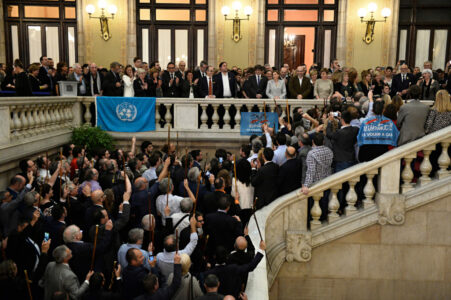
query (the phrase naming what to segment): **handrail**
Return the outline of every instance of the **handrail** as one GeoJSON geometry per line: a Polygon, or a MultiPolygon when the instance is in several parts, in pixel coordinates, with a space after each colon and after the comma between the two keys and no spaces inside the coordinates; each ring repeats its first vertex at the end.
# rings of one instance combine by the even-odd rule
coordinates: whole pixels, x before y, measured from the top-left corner
{"type": "MultiPolygon", "coordinates": [[[[412,154],[423,150],[428,153],[436,148],[436,144],[440,143],[448,145],[451,143],[451,125],[447,127],[423,137],[419,139],[396,148],[373,160],[368,162],[361,163],[342,171],[334,174],[314,184],[310,189],[308,195],[304,195],[299,189],[278,198],[268,205],[255,213],[258,220],[263,239],[267,239],[267,234],[266,230],[271,224],[272,218],[293,205],[303,201],[306,203],[308,198],[314,195],[322,194],[325,191],[349,181],[361,175],[370,173],[383,168],[391,163],[399,162],[402,159],[412,154]]],[[[249,299],[259,299],[263,300],[268,299],[269,283],[269,274],[274,278],[285,258],[281,261],[280,256],[275,265],[273,258],[273,252],[280,251],[280,246],[275,250],[276,245],[271,245],[267,240],[267,254],[262,261],[253,272],[249,274],[248,284],[246,289],[249,299]],[[268,274],[267,261],[269,259],[270,272],[268,274]]],[[[249,223],[249,234],[254,245],[258,245],[260,239],[254,219],[252,217],[249,223]]],[[[285,235],[285,232],[277,232],[278,236],[285,235]]],[[[310,232],[315,233],[314,228],[310,232]]],[[[307,223],[307,220],[300,221],[307,223]]]]}

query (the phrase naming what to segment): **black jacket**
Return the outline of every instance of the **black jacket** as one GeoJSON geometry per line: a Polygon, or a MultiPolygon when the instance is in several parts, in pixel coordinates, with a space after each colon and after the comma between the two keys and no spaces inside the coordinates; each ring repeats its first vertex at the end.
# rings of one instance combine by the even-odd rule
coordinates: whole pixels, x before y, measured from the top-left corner
{"type": "Polygon", "coordinates": [[[217,247],[222,246],[230,252],[234,248],[235,239],[239,236],[243,234],[242,224],[233,217],[228,215],[224,212],[217,211],[217,212],[212,213],[205,216],[205,223],[204,228],[205,234],[208,234],[209,236],[207,247],[207,253],[211,255],[211,254],[215,253],[217,247]]]}
{"type": "MultiPolygon", "coordinates": [[[[224,94],[223,96],[224,91],[223,84],[222,73],[220,72],[213,77],[215,82],[216,82],[216,89],[215,94],[216,98],[224,98],[224,94]]],[[[231,94],[230,98],[231,97],[235,97],[236,95],[236,81],[234,76],[233,73],[229,72],[228,71],[229,86],[231,94]]]]}
{"type": "Polygon", "coordinates": [[[143,280],[147,275],[149,271],[145,267],[141,266],[136,267],[129,264],[122,272],[123,284],[123,299],[134,299],[145,292],[143,284],[143,280]]]}
{"type": "MultiPolygon", "coordinates": [[[[415,84],[416,80],[415,76],[413,74],[409,73],[406,74],[406,80],[402,81],[402,74],[400,73],[394,76],[392,80],[392,85],[390,93],[391,97],[395,95],[399,92],[400,93],[404,90],[409,88],[411,85],[415,84]]],[[[401,96],[405,99],[408,95],[406,94],[401,96]]]]}
{"type": "Polygon", "coordinates": [[[297,189],[301,188],[302,172],[302,164],[300,160],[295,158],[291,159],[288,159],[285,163],[280,166],[279,171],[278,180],[279,196],[284,195],[289,193],[297,189]]]}
{"type": "Polygon", "coordinates": [[[160,287],[156,292],[151,295],[145,294],[138,297],[134,300],[162,300],[171,299],[173,296],[177,291],[181,284],[181,264],[174,264],[174,275],[173,280],[170,286],[167,286],[163,288],[160,287]]]}
{"type": "Polygon", "coordinates": [[[180,95],[180,88],[183,81],[182,77],[181,79],[181,74],[179,73],[174,72],[174,78],[173,82],[170,87],[169,84],[171,79],[170,72],[166,71],[165,71],[162,76],[162,88],[164,97],[179,97],[180,95]],[[179,82],[177,85],[176,82],[176,78],[179,78],[179,82]]]}
{"type": "Polygon", "coordinates": [[[16,93],[16,96],[32,96],[32,90],[30,82],[28,76],[26,72],[22,72],[20,73],[15,75],[15,80],[14,84],[16,93]]]}
{"type": "Polygon", "coordinates": [[[253,170],[252,175],[251,182],[254,187],[254,197],[258,198],[256,204],[256,208],[259,209],[266,205],[267,205],[277,198],[278,194],[278,190],[277,181],[279,170],[279,166],[273,162],[269,162],[264,165],[258,170],[253,170]]]}
{"type": "Polygon", "coordinates": [[[263,255],[259,251],[250,263],[243,265],[239,265],[235,264],[218,266],[204,273],[203,274],[204,278],[210,274],[215,274],[219,279],[220,284],[218,292],[225,295],[233,295],[237,300],[240,294],[241,284],[241,276],[246,274],[254,270],[262,259],[263,255]]]}
{"type": "Polygon", "coordinates": [[[135,94],[135,97],[149,97],[150,95],[151,85],[146,81],[148,80],[144,79],[147,84],[147,89],[144,89],[144,84],[140,78],[138,78],[133,81],[133,86],[135,94]]]}
{"type": "MultiPolygon", "coordinates": [[[[209,95],[209,89],[208,76],[206,76],[199,81],[200,86],[199,91],[201,99],[202,98],[204,98],[209,95]]],[[[212,95],[216,95],[217,85],[217,83],[214,76],[212,78],[212,95]]]]}
{"type": "Polygon", "coordinates": [[[116,74],[111,71],[109,71],[105,76],[103,81],[102,84],[103,96],[123,96],[123,86],[121,85],[120,87],[116,87],[116,83],[121,81],[119,74],[116,74]]]}
{"type": "Polygon", "coordinates": [[[326,131],[327,136],[330,140],[332,144],[332,148],[334,155],[334,162],[355,162],[355,145],[357,141],[357,136],[359,131],[359,127],[349,126],[345,127],[338,130],[332,133],[332,122],[329,122],[326,131]]]}
{"type": "Polygon", "coordinates": [[[53,85],[51,76],[48,75],[48,72],[45,67],[41,66],[39,70],[38,77],[42,85],[47,84],[48,86],[48,88],[42,91],[46,92],[50,92],[51,91],[52,83],[53,85]]]}
{"type": "MultiPolygon", "coordinates": [[[[93,78],[91,73],[87,74],[89,75],[84,76],[86,87],[86,96],[94,96],[96,91],[95,92],[97,81],[97,76],[95,79],[93,78]],[[91,87],[91,81],[92,83],[92,90],[91,87]]],[[[103,82],[104,79],[102,74],[99,72],[97,72],[97,75],[100,79],[100,89],[97,85],[97,90],[98,94],[100,94],[102,90],[102,86],[103,82]]]]}
{"type": "Polygon", "coordinates": [[[260,74],[260,81],[258,85],[257,83],[257,79],[256,75],[249,76],[248,83],[245,87],[245,89],[246,95],[250,98],[256,98],[257,93],[258,94],[262,94],[262,98],[266,98],[266,88],[268,80],[267,77],[262,74],[261,76],[260,74]]]}

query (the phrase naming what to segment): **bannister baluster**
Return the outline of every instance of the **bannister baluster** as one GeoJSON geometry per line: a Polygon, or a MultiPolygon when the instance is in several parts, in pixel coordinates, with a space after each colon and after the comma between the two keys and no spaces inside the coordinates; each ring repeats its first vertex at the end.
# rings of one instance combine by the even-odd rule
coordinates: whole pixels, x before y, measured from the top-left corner
{"type": "Polygon", "coordinates": [[[212,129],[219,129],[219,123],[218,125],[219,120],[219,116],[217,111],[218,111],[219,104],[213,103],[212,106],[214,110],[214,112],[212,118],[213,123],[212,125],[212,129]]]}
{"type": "Polygon", "coordinates": [[[26,114],[27,108],[24,106],[20,106],[20,117],[22,125],[22,137],[27,137],[28,135],[28,130],[29,126],[26,114]]]}
{"type": "Polygon", "coordinates": [[[208,104],[200,104],[202,112],[201,113],[201,118],[200,116],[201,124],[200,129],[208,129],[207,120],[208,122],[207,110],[208,104]]]}
{"type": "Polygon", "coordinates": [[[155,126],[156,130],[157,130],[161,129],[161,125],[160,123],[161,119],[160,112],[159,107],[160,109],[160,103],[156,102],[155,109],[155,126]]]}
{"type": "Polygon", "coordinates": [[[438,179],[442,179],[448,176],[449,176],[449,171],[447,171],[447,169],[451,162],[451,160],[448,154],[448,148],[450,144],[449,142],[442,142],[441,144],[442,148],[442,152],[439,157],[438,160],[438,164],[440,168],[437,173],[438,179]]]}
{"type": "Polygon", "coordinates": [[[372,173],[368,173],[366,174],[367,180],[367,182],[363,190],[365,197],[365,199],[363,201],[363,205],[364,209],[367,209],[375,205],[374,200],[373,202],[373,197],[376,191],[373,182],[373,177],[377,174],[372,173]]]}
{"type": "Polygon", "coordinates": [[[28,114],[28,120],[30,129],[29,132],[31,136],[35,135],[36,133],[36,122],[34,112],[35,114],[35,106],[37,105],[30,105],[29,111],[28,114]]]}
{"type": "Polygon", "coordinates": [[[87,101],[84,101],[83,104],[85,106],[86,110],[84,115],[85,123],[86,124],[90,125],[91,123],[92,116],[90,110],[91,102],[87,101]]]}
{"type": "Polygon", "coordinates": [[[433,150],[425,150],[427,149],[423,150],[424,157],[422,162],[420,166],[420,169],[422,176],[421,176],[419,181],[421,186],[422,186],[430,182],[431,181],[431,177],[430,179],[429,175],[432,170],[432,166],[430,162],[429,157],[432,151],[433,150]]]}
{"type": "Polygon", "coordinates": [[[340,216],[339,216],[337,212],[340,207],[340,204],[338,200],[337,195],[338,192],[341,187],[341,185],[337,186],[333,186],[335,187],[331,188],[331,197],[329,201],[328,207],[329,211],[328,218],[329,223],[331,223],[339,219],[340,216]]]}
{"type": "Polygon", "coordinates": [[[321,206],[320,208],[319,202],[322,197],[322,194],[317,194],[313,196],[314,202],[310,212],[313,220],[311,221],[310,222],[311,230],[312,230],[321,226],[321,221],[319,221],[320,218],[322,213],[321,206]]]}
{"type": "Polygon", "coordinates": [[[358,179],[352,179],[348,182],[349,184],[349,190],[345,197],[347,204],[346,211],[346,215],[348,215],[348,216],[353,214],[356,213],[357,209],[355,206],[356,203],[358,199],[357,195],[355,191],[355,186],[358,181],[358,179]]]}
{"type": "Polygon", "coordinates": [[[45,131],[47,131],[51,130],[51,122],[52,124],[51,117],[49,111],[50,107],[49,106],[51,105],[47,104],[44,104],[45,120],[45,131]]]}
{"type": "Polygon", "coordinates": [[[402,193],[406,193],[414,188],[412,183],[413,177],[414,179],[414,174],[411,167],[411,163],[414,158],[416,158],[416,153],[411,155],[404,158],[405,164],[404,168],[401,174],[402,179],[403,183],[401,187],[402,191],[402,193]]]}
{"type": "Polygon", "coordinates": [[[223,128],[225,130],[231,130],[230,121],[231,119],[229,111],[230,107],[230,104],[223,104],[225,111],[223,118],[224,123],[223,128]]]}
{"type": "Polygon", "coordinates": [[[16,106],[12,106],[11,105],[10,110],[12,113],[12,117],[10,123],[11,127],[10,129],[11,135],[10,133],[11,139],[16,139],[18,135],[18,129],[17,124],[18,126],[17,119],[17,115],[16,111],[17,107],[16,106]]]}
{"type": "Polygon", "coordinates": [[[55,108],[53,104],[49,104],[49,113],[51,120],[51,130],[55,130],[57,127],[56,121],[55,108]]]}
{"type": "Polygon", "coordinates": [[[236,110],[235,119],[235,123],[234,130],[239,132],[240,130],[241,114],[241,106],[243,106],[239,104],[235,104],[236,110]]]}
{"type": "Polygon", "coordinates": [[[172,104],[165,104],[166,110],[165,117],[164,115],[165,123],[165,128],[166,128],[170,125],[171,125],[172,120],[172,116],[170,112],[170,111],[172,104]]]}
{"type": "Polygon", "coordinates": [[[39,110],[40,126],[40,130],[39,128],[40,133],[42,133],[46,132],[46,130],[45,128],[47,123],[45,111],[45,104],[40,104],[39,110]]]}

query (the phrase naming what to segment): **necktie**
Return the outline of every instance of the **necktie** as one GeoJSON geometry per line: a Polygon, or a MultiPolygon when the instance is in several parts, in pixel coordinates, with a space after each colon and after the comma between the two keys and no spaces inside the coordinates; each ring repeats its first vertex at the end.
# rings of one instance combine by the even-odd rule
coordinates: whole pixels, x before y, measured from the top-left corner
{"type": "Polygon", "coordinates": [[[208,91],[210,97],[212,94],[212,82],[211,78],[207,79],[209,80],[209,93],[208,91]]]}
{"type": "Polygon", "coordinates": [[[169,74],[171,75],[171,79],[174,79],[173,73],[169,74]]]}
{"type": "Polygon", "coordinates": [[[259,85],[260,80],[260,76],[258,74],[257,79],[257,85],[259,85]]]}
{"type": "Polygon", "coordinates": [[[402,81],[405,81],[405,74],[403,74],[402,77],[402,81]]]}
{"type": "Polygon", "coordinates": [[[93,84],[94,94],[99,94],[97,83],[97,78],[92,77],[93,84]]]}

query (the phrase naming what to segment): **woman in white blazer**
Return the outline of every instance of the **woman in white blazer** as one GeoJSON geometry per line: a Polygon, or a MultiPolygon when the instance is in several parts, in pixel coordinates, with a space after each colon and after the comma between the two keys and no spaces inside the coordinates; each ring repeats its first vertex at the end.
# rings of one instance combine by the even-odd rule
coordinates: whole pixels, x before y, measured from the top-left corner
{"type": "Polygon", "coordinates": [[[124,92],[123,96],[126,97],[134,97],[134,91],[133,84],[135,77],[133,68],[131,65],[127,65],[124,71],[124,74],[122,78],[124,85],[124,92]]]}

